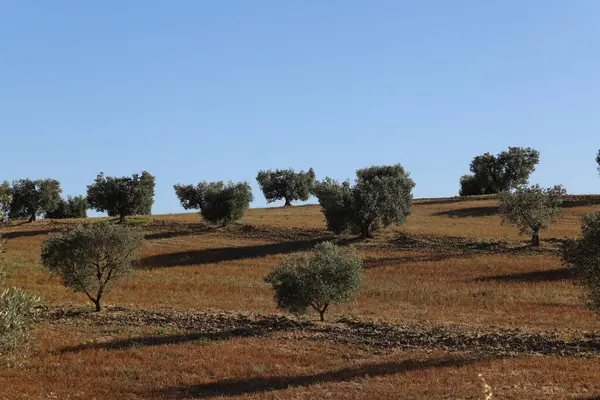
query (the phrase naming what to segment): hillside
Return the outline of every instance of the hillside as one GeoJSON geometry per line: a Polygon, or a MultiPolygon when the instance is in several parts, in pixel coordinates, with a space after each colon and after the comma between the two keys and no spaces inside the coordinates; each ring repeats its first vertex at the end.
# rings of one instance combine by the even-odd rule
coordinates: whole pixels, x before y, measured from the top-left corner
{"type": "Polygon", "coordinates": [[[587,310],[582,300],[582,289],[572,284],[569,271],[562,266],[558,253],[562,240],[578,235],[580,215],[600,207],[599,196],[570,196],[565,203],[563,220],[542,234],[542,249],[530,249],[527,237],[519,236],[516,228],[501,226],[495,199],[418,199],[407,223],[381,232],[371,241],[358,241],[352,237],[337,238],[328,232],[318,206],[253,209],[236,225],[224,228],[206,227],[197,213],[132,217],[128,223],[142,228],[147,239],[134,275],[106,297],[108,310],[100,314],[91,313],[83,296],[68,290],[39,266],[40,247],[48,234],[78,221],[43,221],[13,224],[0,230],[8,240],[8,250],[4,257],[11,283],[43,295],[47,306],[35,328],[36,345],[20,367],[0,369],[0,398],[14,398],[14,392],[29,398],[81,398],[85,387],[85,398],[186,398],[190,397],[299,398],[483,398],[482,384],[477,376],[480,372],[494,389],[494,398],[537,399],[585,398],[600,391],[596,368],[600,347],[598,336],[585,332],[598,330],[598,316],[587,310]],[[308,250],[321,240],[336,240],[357,248],[365,261],[365,276],[358,299],[347,304],[332,306],[325,323],[316,323],[314,313],[298,319],[278,311],[263,277],[289,252],[308,250]]]}

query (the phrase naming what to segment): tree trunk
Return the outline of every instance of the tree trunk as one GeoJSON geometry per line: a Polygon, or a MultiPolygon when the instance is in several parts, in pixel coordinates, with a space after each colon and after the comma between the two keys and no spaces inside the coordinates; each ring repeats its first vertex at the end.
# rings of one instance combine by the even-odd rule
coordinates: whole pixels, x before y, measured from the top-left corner
{"type": "Polygon", "coordinates": [[[286,198],[285,197],[285,202],[284,207],[288,207],[292,206],[292,204],[290,200],[286,198]]]}
{"type": "Polygon", "coordinates": [[[100,298],[95,299],[97,300],[93,300],[93,302],[95,305],[95,310],[96,312],[100,312],[101,310],[101,305],[100,298]]]}
{"type": "Polygon", "coordinates": [[[29,222],[33,222],[36,221],[36,215],[34,214],[32,214],[29,219],[29,222]]]}
{"type": "Polygon", "coordinates": [[[318,310],[318,311],[320,315],[320,320],[321,322],[325,321],[324,316],[329,304],[328,302],[322,309],[318,310]]]}
{"type": "Polygon", "coordinates": [[[361,238],[365,239],[370,238],[372,237],[371,230],[371,224],[369,223],[363,223],[361,227],[361,238]]]}
{"type": "Polygon", "coordinates": [[[119,217],[119,224],[121,224],[125,222],[125,217],[126,217],[124,212],[120,212],[119,217]]]}
{"type": "Polygon", "coordinates": [[[534,229],[532,232],[532,240],[531,242],[532,246],[537,247],[541,246],[540,245],[540,242],[539,229],[534,229]]]}

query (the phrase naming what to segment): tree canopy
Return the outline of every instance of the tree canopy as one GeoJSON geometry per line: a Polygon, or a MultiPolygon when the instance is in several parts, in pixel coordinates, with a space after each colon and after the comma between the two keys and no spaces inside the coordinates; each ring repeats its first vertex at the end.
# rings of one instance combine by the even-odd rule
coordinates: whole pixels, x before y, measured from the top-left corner
{"type": "Polygon", "coordinates": [[[387,166],[374,166],[358,170],[355,185],[351,186],[349,182],[340,183],[332,179],[328,178],[316,183],[313,190],[318,199],[327,222],[328,228],[337,234],[347,232],[356,233],[360,232],[362,237],[371,237],[373,231],[394,223],[404,223],[407,217],[412,211],[412,189],[416,186],[409,173],[399,164],[387,166]]]}
{"type": "Polygon", "coordinates": [[[253,199],[252,191],[250,185],[246,182],[235,183],[231,182],[225,184],[221,181],[215,182],[208,182],[202,181],[195,187],[192,185],[174,185],[174,189],[179,200],[183,208],[188,209],[200,209],[200,213],[207,222],[215,224],[226,225],[239,219],[243,216],[253,199]]]}
{"type": "Polygon", "coordinates": [[[152,206],[154,202],[155,184],[155,177],[144,170],[141,175],[134,174],[130,177],[105,177],[103,173],[100,173],[93,184],[87,186],[87,199],[91,208],[101,212],[107,212],[109,216],[119,216],[119,222],[123,222],[126,216],[150,214],[152,206]]]}
{"type": "Polygon", "coordinates": [[[87,216],[88,203],[86,198],[83,196],[77,196],[73,197],[69,196],[65,199],[60,199],[58,206],[55,210],[46,213],[45,217],[52,219],[79,218],[86,218],[87,216]]]}
{"type": "Polygon", "coordinates": [[[275,170],[259,171],[256,179],[268,203],[283,199],[285,199],[285,206],[291,206],[292,201],[305,201],[309,199],[315,179],[315,173],[311,167],[308,172],[301,171],[297,173],[292,168],[284,170],[275,170]]]}
{"type": "Polygon", "coordinates": [[[38,216],[56,209],[60,202],[62,190],[59,181],[54,179],[40,179],[35,181],[28,179],[22,179],[17,181],[13,181],[12,190],[12,200],[10,210],[10,216],[13,218],[29,218],[29,221],[34,221],[38,216]]]}
{"type": "Polygon", "coordinates": [[[468,174],[461,177],[460,184],[460,196],[486,194],[495,194],[515,188],[521,185],[527,184],[530,175],[535,169],[535,165],[539,164],[539,152],[533,148],[509,147],[509,149],[500,153],[496,156],[488,153],[475,157],[470,164],[470,170],[472,174],[468,174]]]}

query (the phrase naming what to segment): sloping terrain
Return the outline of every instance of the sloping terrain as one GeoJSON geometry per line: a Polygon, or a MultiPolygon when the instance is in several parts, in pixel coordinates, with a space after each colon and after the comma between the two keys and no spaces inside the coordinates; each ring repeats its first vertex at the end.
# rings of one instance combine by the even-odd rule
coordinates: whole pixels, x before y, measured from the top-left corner
{"type": "Polygon", "coordinates": [[[563,221],[542,234],[542,249],[532,249],[514,227],[501,226],[495,199],[427,199],[417,201],[407,224],[381,231],[374,240],[359,241],[352,237],[336,237],[327,231],[318,206],[253,209],[236,225],[224,228],[206,227],[197,213],[130,218],[129,223],[143,230],[147,239],[135,274],[106,297],[108,309],[100,314],[90,313],[84,297],[64,288],[39,265],[40,250],[46,235],[78,221],[43,221],[5,226],[0,231],[8,240],[8,251],[4,258],[13,283],[42,295],[46,301],[35,326],[36,345],[14,366],[0,369],[0,398],[207,398],[232,397],[255,398],[484,398],[480,373],[493,388],[495,398],[536,399],[592,398],[600,394],[597,367],[600,353],[600,338],[597,334],[600,319],[585,308],[582,289],[572,284],[570,271],[560,264],[559,251],[563,239],[578,235],[580,215],[600,207],[598,196],[570,197],[565,205],[563,221]],[[278,311],[263,277],[288,253],[308,250],[323,239],[358,248],[365,261],[365,277],[357,300],[329,309],[326,323],[317,323],[313,314],[297,319],[278,311]]]}

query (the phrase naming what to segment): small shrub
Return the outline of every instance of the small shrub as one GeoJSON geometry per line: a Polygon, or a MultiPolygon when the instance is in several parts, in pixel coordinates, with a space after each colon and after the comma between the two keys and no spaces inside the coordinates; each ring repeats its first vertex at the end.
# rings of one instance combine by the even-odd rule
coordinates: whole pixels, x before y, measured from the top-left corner
{"type": "Polygon", "coordinates": [[[213,224],[226,225],[243,217],[253,199],[252,191],[250,185],[246,182],[235,183],[231,182],[225,184],[221,181],[217,182],[201,182],[195,187],[192,185],[174,185],[175,192],[183,208],[188,209],[200,209],[200,213],[206,221],[213,224]]]}
{"type": "Polygon", "coordinates": [[[572,267],[579,282],[583,284],[587,288],[590,308],[596,310],[600,309],[600,211],[582,215],[581,222],[582,235],[580,239],[566,241],[563,251],[563,259],[567,265],[572,267]]]}
{"type": "Polygon", "coordinates": [[[116,282],[129,276],[132,270],[132,263],[136,258],[143,239],[141,233],[129,227],[103,223],[80,225],[63,232],[51,234],[44,244],[42,251],[42,263],[53,273],[61,277],[64,285],[71,288],[76,292],[84,293],[95,306],[97,311],[101,311],[101,302],[103,295],[111,289],[116,282]]]}
{"type": "Polygon", "coordinates": [[[357,253],[349,249],[340,247],[334,243],[326,242],[317,245],[312,253],[306,254],[300,253],[292,255],[284,259],[281,264],[265,277],[265,281],[272,285],[277,306],[295,314],[304,314],[310,307],[319,313],[321,321],[323,321],[325,312],[331,303],[342,303],[347,302],[354,298],[359,289],[363,274],[363,267],[361,258],[357,253]]]}
{"type": "Polygon", "coordinates": [[[532,236],[532,246],[540,246],[540,238],[539,233],[541,229],[546,229],[554,222],[562,216],[562,204],[563,198],[566,193],[565,189],[560,184],[552,188],[544,189],[537,185],[530,187],[520,187],[514,193],[508,192],[504,192],[500,194],[500,210],[503,224],[513,225],[519,227],[521,235],[531,232],[532,236]]]}
{"type": "MultiPolygon", "coordinates": [[[[41,298],[31,294],[19,288],[11,287],[3,289],[0,293],[0,355],[6,355],[22,347],[29,340],[29,333],[28,326],[31,322],[32,318],[32,309],[41,303],[41,298]]],[[[4,286],[6,274],[2,268],[0,268],[0,287],[4,286]]],[[[4,251],[4,241],[0,241],[0,254],[4,251]]]]}

